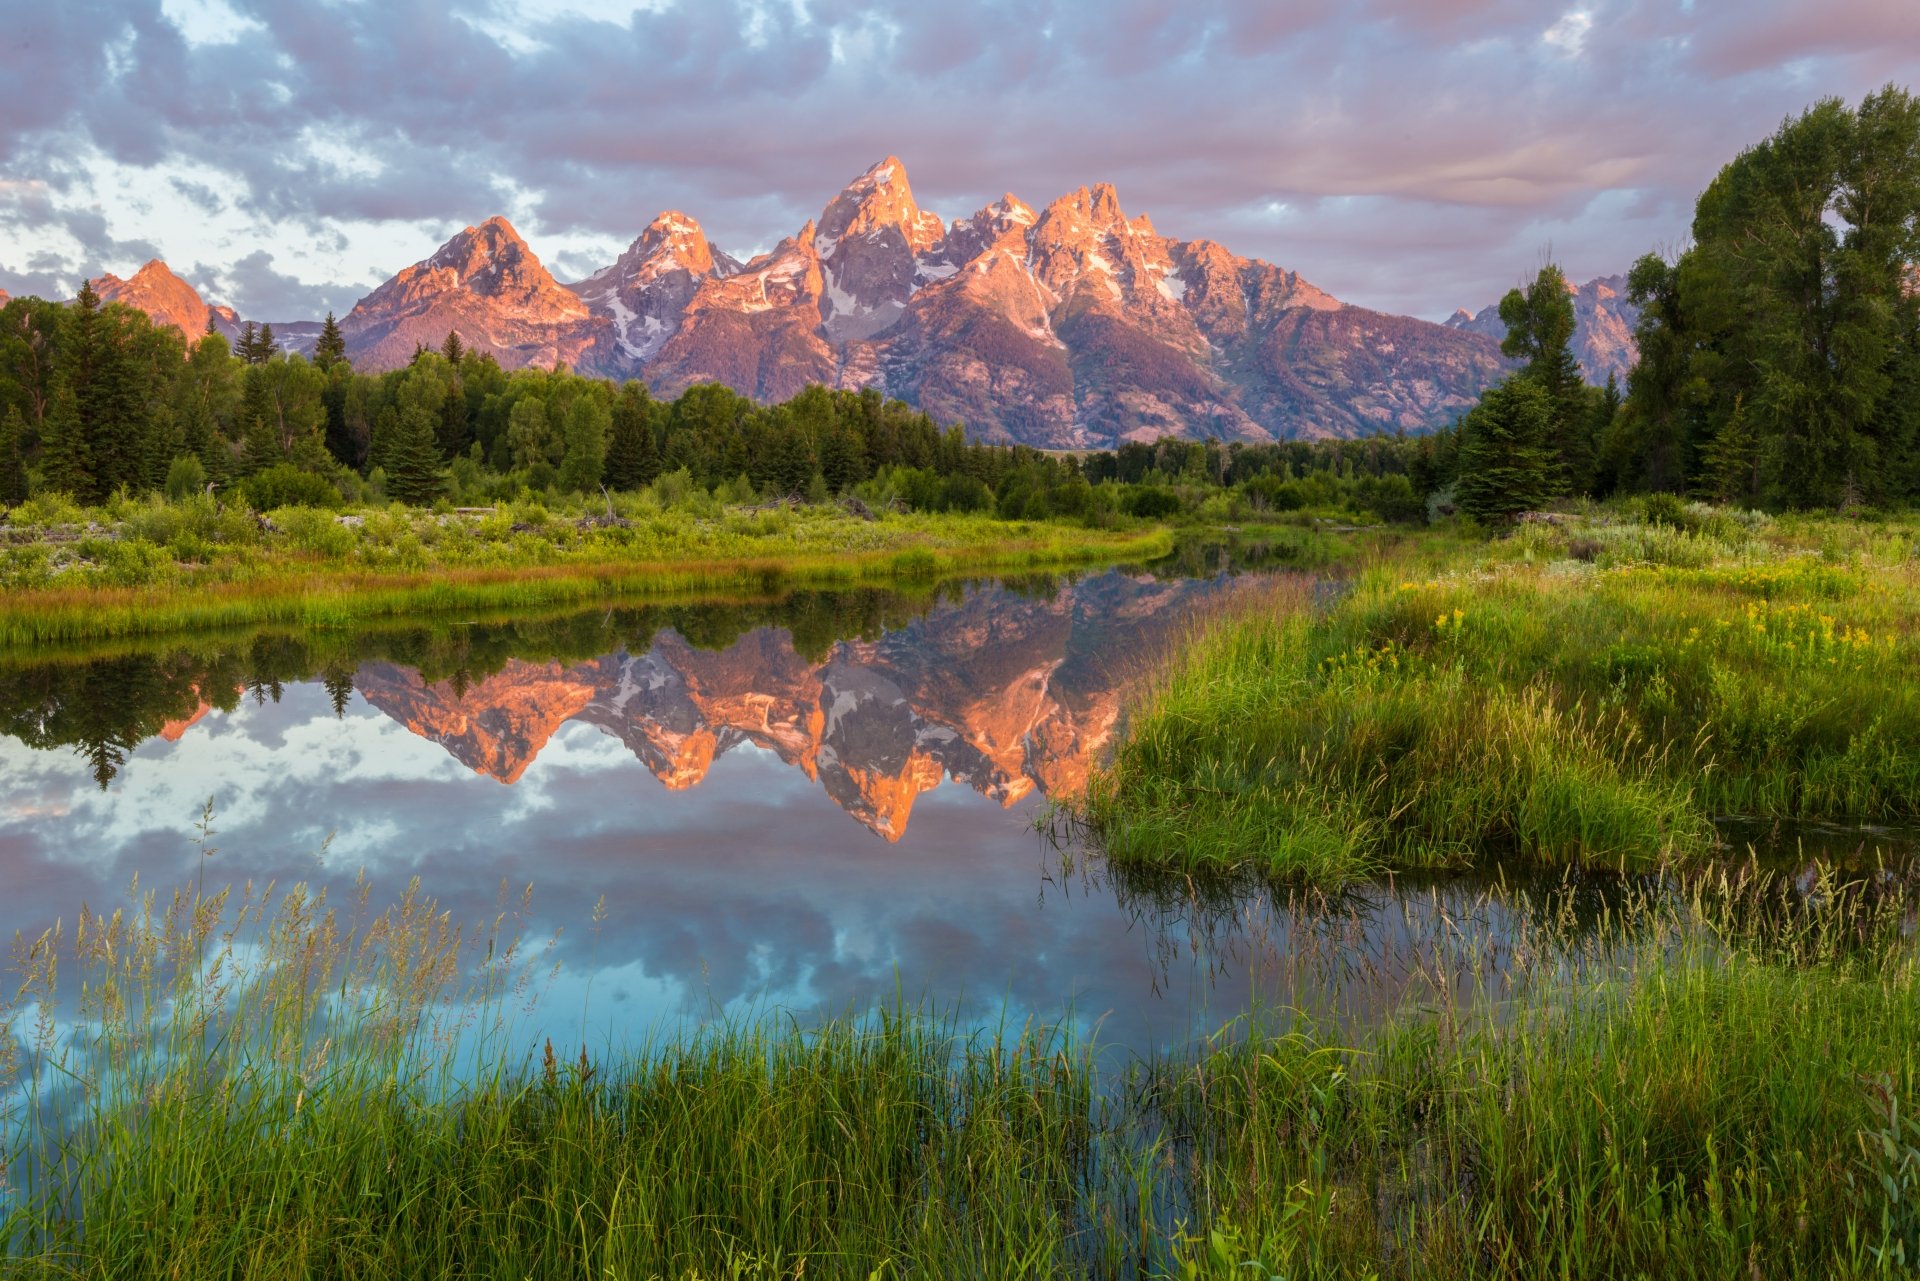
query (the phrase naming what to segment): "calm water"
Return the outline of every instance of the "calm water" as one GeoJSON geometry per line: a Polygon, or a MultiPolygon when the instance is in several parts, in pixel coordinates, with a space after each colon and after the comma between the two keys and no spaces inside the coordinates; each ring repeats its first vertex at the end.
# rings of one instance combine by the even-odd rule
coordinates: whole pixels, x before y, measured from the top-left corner
{"type": "Polygon", "coordinates": [[[1175,889],[1155,894],[1071,867],[1034,826],[1050,797],[1078,787],[1121,723],[1130,693],[1194,619],[1272,581],[1201,558],[1182,567],[894,592],[801,595],[770,603],[671,607],[540,620],[466,620],[380,632],[222,636],[102,657],[0,665],[0,925],[6,938],[123,901],[130,881],[171,890],[202,870],[193,835],[209,798],[217,809],[209,883],[302,880],[341,889],[364,871],[379,904],[415,877],[459,922],[492,919],[501,897],[534,886],[528,938],[558,937],[555,974],[527,1032],[626,1043],[710,1017],[778,1007],[835,1014],[898,998],[961,1011],[972,1022],[1068,1022],[1133,1051],[1176,1047],[1257,1005],[1337,1007],[1346,975],[1365,970],[1368,1007],[1420,998],[1445,977],[1432,941],[1447,934],[1498,950],[1516,907],[1480,882],[1457,880],[1376,886],[1329,911],[1296,912],[1260,897],[1208,903],[1175,889]]]}

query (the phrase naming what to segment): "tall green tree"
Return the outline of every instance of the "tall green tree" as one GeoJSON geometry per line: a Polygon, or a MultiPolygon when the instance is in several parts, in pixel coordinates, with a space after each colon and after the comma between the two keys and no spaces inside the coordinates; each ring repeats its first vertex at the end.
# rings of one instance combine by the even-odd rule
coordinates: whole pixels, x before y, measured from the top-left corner
{"type": "Polygon", "coordinates": [[[1725,165],[1696,203],[1692,246],[1663,273],[1646,259],[1635,269],[1636,299],[1647,297],[1638,332],[1641,351],[1625,414],[1640,437],[1637,451],[1649,474],[1680,472],[1675,487],[1715,488],[1709,471],[1726,460],[1708,445],[1721,440],[1737,408],[1746,418],[1731,440],[1750,430],[1759,449],[1761,485],[1769,501],[1792,506],[1834,505],[1904,496],[1916,480],[1916,432],[1920,430],[1920,303],[1911,286],[1911,264],[1920,260],[1920,99],[1890,85],[1851,109],[1835,98],[1819,102],[1725,165]]]}
{"type": "Polygon", "coordinates": [[[1507,523],[1520,512],[1536,509],[1552,495],[1553,452],[1547,443],[1554,424],[1554,405],[1544,385],[1529,377],[1518,375],[1489,390],[1478,405],[1461,420],[1456,492],[1459,507],[1477,519],[1489,523],[1507,523]]]}
{"type": "Polygon", "coordinates": [[[28,479],[23,458],[22,441],[26,432],[25,420],[17,406],[8,406],[4,419],[0,419],[0,503],[13,504],[24,501],[28,495],[28,479]]]}
{"type": "Polygon", "coordinates": [[[388,443],[384,463],[389,493],[394,497],[411,504],[429,504],[442,495],[445,484],[435,437],[436,419],[431,412],[419,405],[410,405],[399,411],[392,438],[388,443]]]}
{"type": "Polygon", "coordinates": [[[634,490],[651,483],[659,474],[660,462],[652,428],[652,405],[644,383],[629,381],[612,407],[610,436],[606,461],[606,478],[612,487],[623,490],[634,490]]]}
{"type": "Polygon", "coordinates": [[[557,480],[561,489],[587,493],[593,492],[602,482],[606,453],[606,442],[612,419],[607,408],[596,396],[584,395],[577,398],[568,412],[564,436],[565,448],[557,480]]]}
{"type": "Polygon", "coordinates": [[[1499,314],[1508,331],[1500,346],[1505,355],[1526,361],[1522,374],[1540,385],[1548,395],[1552,417],[1548,438],[1555,455],[1555,481],[1558,492],[1584,492],[1591,480],[1593,451],[1591,398],[1570,345],[1577,326],[1572,294],[1561,268],[1550,263],[1543,266],[1528,287],[1511,289],[1499,303],[1499,314]]]}
{"type": "Polygon", "coordinates": [[[346,361],[346,342],[333,313],[328,311],[314,349],[314,363],[324,370],[331,370],[334,365],[346,361]]]}

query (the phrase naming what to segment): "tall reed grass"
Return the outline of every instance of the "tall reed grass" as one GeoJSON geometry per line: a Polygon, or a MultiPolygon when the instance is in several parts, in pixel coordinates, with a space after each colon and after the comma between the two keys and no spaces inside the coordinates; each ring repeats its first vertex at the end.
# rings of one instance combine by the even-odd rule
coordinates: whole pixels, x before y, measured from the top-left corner
{"type": "Polygon", "coordinates": [[[510,1022],[545,959],[513,943],[515,910],[463,932],[418,890],[385,912],[329,904],[304,890],[188,892],[22,944],[20,996],[5,1011],[11,1103],[0,1269],[19,1277],[1706,1277],[1911,1276],[1920,1225],[1920,1012],[1912,882],[1885,870],[1852,881],[1820,868],[1788,881],[1747,869],[1632,892],[1597,920],[1578,920],[1571,892],[1517,905],[1507,930],[1447,919],[1447,978],[1373,1028],[1343,1032],[1279,1009],[1251,1013],[1187,1055],[1117,1067],[1058,1033],[980,1031],[912,1008],[806,1024],[784,1017],[716,1027],[621,1054],[513,1044],[510,1022]]]}
{"type": "Polygon", "coordinates": [[[1216,623],[1196,635],[1136,712],[1110,766],[1095,779],[1080,810],[1109,856],[1203,874],[1246,872],[1333,882],[1391,868],[1455,866],[1512,854],[1557,864],[1643,865],[1712,851],[1711,817],[1728,814],[1906,820],[1920,817],[1920,688],[1916,569],[1903,544],[1821,556],[1805,543],[1718,550],[1698,563],[1599,565],[1575,558],[1586,532],[1542,531],[1423,565],[1420,545],[1365,570],[1326,608],[1285,597],[1216,623]]]}

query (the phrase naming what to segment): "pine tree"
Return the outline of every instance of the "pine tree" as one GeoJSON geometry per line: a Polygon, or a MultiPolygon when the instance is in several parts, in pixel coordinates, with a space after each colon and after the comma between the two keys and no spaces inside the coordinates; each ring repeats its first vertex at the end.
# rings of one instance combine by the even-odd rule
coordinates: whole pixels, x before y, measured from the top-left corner
{"type": "Polygon", "coordinates": [[[606,459],[607,482],[616,489],[631,490],[650,484],[660,472],[660,463],[652,432],[648,397],[643,383],[629,382],[613,407],[611,432],[606,459]]]}
{"type": "Polygon", "coordinates": [[[1702,449],[1703,478],[1708,491],[1717,502],[1758,503],[1760,483],[1761,440],[1747,411],[1743,396],[1736,395],[1732,412],[1717,434],[1702,449]]]}
{"type": "Polygon", "coordinates": [[[56,371],[48,412],[42,429],[43,443],[42,463],[46,485],[81,502],[94,502],[97,497],[90,450],[80,423],[75,397],[66,372],[56,371]]]}
{"type": "Polygon", "coordinates": [[[441,353],[448,363],[457,371],[465,352],[465,349],[456,330],[449,330],[442,348],[441,353]]]}
{"type": "Polygon", "coordinates": [[[399,413],[392,437],[386,444],[383,463],[388,479],[388,489],[393,496],[409,504],[428,505],[441,495],[444,482],[440,469],[440,459],[435,440],[435,419],[426,409],[409,407],[399,413]]]}
{"type": "Polygon", "coordinates": [[[215,313],[210,308],[203,331],[203,336],[213,335],[217,332],[215,313]]]}
{"type": "Polygon", "coordinates": [[[240,335],[234,348],[234,353],[248,365],[259,364],[258,349],[258,334],[254,322],[248,321],[243,323],[240,335]]]}
{"type": "Polygon", "coordinates": [[[346,354],[345,340],[333,313],[329,311],[324,319],[322,331],[316,342],[314,355],[315,365],[329,371],[335,364],[345,360],[346,354]]]}
{"type": "Polygon", "coordinates": [[[442,458],[451,459],[465,453],[471,440],[468,418],[468,407],[464,391],[457,377],[448,384],[442,403],[440,420],[437,430],[437,442],[442,458]]]}
{"type": "Polygon", "coordinates": [[[1538,381],[1520,374],[1491,389],[1460,423],[1457,494],[1460,508],[1484,523],[1507,523],[1520,512],[1536,509],[1551,496],[1553,455],[1546,443],[1554,421],[1552,400],[1538,381]]]}
{"type": "Polygon", "coordinates": [[[17,406],[10,406],[4,420],[0,420],[0,504],[14,504],[24,501],[28,495],[28,482],[21,446],[26,429],[24,420],[17,406]]]}
{"type": "Polygon", "coordinates": [[[261,326],[257,342],[259,363],[264,363],[274,358],[280,351],[280,347],[276,340],[270,323],[266,323],[261,326]]]}
{"type": "Polygon", "coordinates": [[[278,414],[272,400],[266,371],[256,365],[246,371],[239,421],[242,433],[241,475],[250,476],[284,459],[284,454],[278,429],[278,414]]]}
{"type": "Polygon", "coordinates": [[[1584,492],[1590,482],[1594,460],[1590,399],[1577,361],[1570,347],[1577,321],[1567,283],[1558,265],[1546,264],[1525,291],[1515,288],[1500,301],[1499,316],[1508,328],[1500,348],[1505,355],[1527,361],[1523,374],[1547,391],[1552,419],[1547,440],[1555,455],[1554,489],[1558,492],[1584,492]]]}

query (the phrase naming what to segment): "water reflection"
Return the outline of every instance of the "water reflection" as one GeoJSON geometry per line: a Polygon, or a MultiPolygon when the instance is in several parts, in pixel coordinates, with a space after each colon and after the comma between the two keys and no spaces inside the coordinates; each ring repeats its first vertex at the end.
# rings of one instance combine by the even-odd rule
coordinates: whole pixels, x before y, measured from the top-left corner
{"type": "MultiPolygon", "coordinates": [[[[271,632],[0,667],[0,936],[118,902],[132,878],[167,890],[204,870],[189,834],[209,795],[219,810],[209,882],[305,880],[340,890],[363,870],[383,902],[416,877],[457,921],[491,921],[503,887],[535,886],[531,936],[560,935],[551,987],[529,1030],[572,1040],[633,1039],[715,1013],[769,1006],[843,1013],[904,996],[983,1021],[1069,1021],[1128,1051],[1178,1046],[1256,1008],[1370,1022],[1391,1008],[1454,1001],[1464,984],[1526,971],[1525,939],[1547,911],[1599,919],[1638,882],[1592,878],[1555,897],[1548,884],[1455,877],[1379,883],[1329,901],[1279,898],[1248,886],[1204,889],[1072,866],[1032,826],[1047,797],[1076,787],[1119,725],[1130,689],[1198,614],[1285,582],[1224,572],[1198,578],[1131,572],[882,591],[351,632],[271,632]]],[[[1886,846],[1893,833],[1834,838],[1886,846]]]]}

